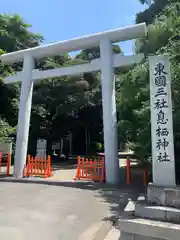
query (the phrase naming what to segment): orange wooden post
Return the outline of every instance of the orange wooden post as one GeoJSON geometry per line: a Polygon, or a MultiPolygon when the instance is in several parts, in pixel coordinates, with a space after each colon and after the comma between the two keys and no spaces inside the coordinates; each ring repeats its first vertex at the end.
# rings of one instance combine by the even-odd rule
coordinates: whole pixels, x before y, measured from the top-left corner
{"type": "Polygon", "coordinates": [[[92,157],[89,161],[89,172],[90,176],[93,176],[93,169],[92,166],[93,168],[92,163],[93,165],[92,157]]]}
{"type": "Polygon", "coordinates": [[[99,158],[97,158],[97,164],[98,172],[97,176],[98,176],[97,180],[101,181],[101,162],[99,158]]]}
{"type": "Polygon", "coordinates": [[[98,163],[99,167],[98,165],[99,171],[99,181],[102,181],[103,180],[102,175],[103,177],[103,167],[102,163],[101,158],[98,158],[98,163]]]}
{"type": "Polygon", "coordinates": [[[32,156],[28,155],[28,159],[27,168],[27,174],[25,175],[29,176],[31,169],[30,171],[31,161],[31,157],[32,156]]]}
{"type": "Polygon", "coordinates": [[[84,158],[81,159],[80,170],[80,177],[84,177],[84,158]]]}
{"type": "Polygon", "coordinates": [[[43,162],[39,156],[36,160],[35,158],[35,168],[34,168],[36,172],[37,177],[38,175],[41,176],[42,175],[43,163],[43,162]]]}
{"type": "Polygon", "coordinates": [[[128,185],[131,183],[131,170],[130,161],[128,158],[126,161],[126,181],[128,185]]]}
{"type": "Polygon", "coordinates": [[[31,157],[29,163],[29,173],[32,177],[34,166],[35,168],[35,158],[33,157],[31,157]]]}
{"type": "Polygon", "coordinates": [[[38,160],[37,156],[36,158],[35,156],[33,159],[32,157],[31,166],[31,175],[36,175],[36,171],[37,173],[36,168],[36,164],[38,160]]]}
{"type": "Polygon", "coordinates": [[[100,171],[100,175],[101,181],[104,181],[104,163],[102,158],[100,158],[100,165],[101,163],[100,169],[101,167],[100,171]]]}
{"type": "Polygon", "coordinates": [[[74,179],[75,180],[79,179],[80,175],[80,162],[81,158],[79,155],[77,158],[77,162],[76,175],[74,179]]]}
{"type": "Polygon", "coordinates": [[[94,172],[94,159],[92,157],[91,166],[91,175],[90,175],[93,180],[94,172]]]}
{"type": "Polygon", "coordinates": [[[100,158],[100,177],[101,181],[104,181],[104,169],[103,160],[104,159],[100,158]]]}
{"type": "Polygon", "coordinates": [[[143,182],[146,187],[148,184],[148,173],[147,169],[144,169],[143,172],[143,182]]]}
{"type": "Polygon", "coordinates": [[[51,162],[51,158],[49,154],[48,157],[47,162],[48,160],[47,164],[48,172],[48,176],[52,176],[51,162]]]}
{"type": "Polygon", "coordinates": [[[34,161],[34,165],[32,170],[33,170],[34,173],[35,171],[35,175],[38,175],[40,166],[40,158],[39,157],[35,157],[34,161]]]}
{"type": "Polygon", "coordinates": [[[97,164],[96,159],[94,159],[93,164],[93,174],[92,179],[94,180],[96,180],[97,173],[96,170],[96,166],[97,164]],[[94,178],[95,179],[93,179],[93,178],[94,178]]]}
{"type": "Polygon", "coordinates": [[[30,161],[30,172],[31,176],[34,175],[36,175],[36,162],[37,158],[36,157],[32,157],[30,161]]]}
{"type": "Polygon", "coordinates": [[[104,182],[106,182],[106,170],[105,163],[105,159],[106,158],[102,157],[103,163],[103,169],[104,167],[103,171],[104,177],[103,175],[104,180],[103,178],[104,182]]]}
{"type": "Polygon", "coordinates": [[[44,175],[45,178],[49,177],[48,176],[47,168],[47,164],[45,163],[47,163],[47,159],[45,158],[46,159],[41,159],[42,165],[42,174],[40,175],[44,175]]]}
{"type": "Polygon", "coordinates": [[[85,173],[86,179],[88,177],[89,173],[89,162],[88,158],[86,158],[85,163],[85,173]]]}
{"type": "Polygon", "coordinates": [[[97,175],[97,180],[101,180],[101,173],[100,175],[101,171],[101,168],[100,170],[101,164],[99,159],[97,159],[97,165],[96,163],[97,169],[96,167],[97,171],[96,169],[97,175]]]}
{"type": "Polygon", "coordinates": [[[82,161],[80,156],[79,155],[78,164],[78,179],[80,179],[81,173],[81,169],[82,165],[81,167],[82,162],[80,161],[82,161]]]}
{"type": "Polygon", "coordinates": [[[35,175],[38,175],[39,170],[38,169],[38,165],[40,168],[39,164],[40,166],[40,162],[39,159],[40,161],[39,157],[36,158],[35,156],[34,162],[34,166],[32,170],[34,173],[35,171],[35,175]]]}
{"type": "Polygon", "coordinates": [[[46,176],[46,171],[45,173],[46,169],[46,161],[48,160],[44,159],[40,159],[40,163],[41,165],[40,169],[41,169],[40,175],[44,176],[42,175],[44,175],[45,178],[46,176]]]}
{"type": "Polygon", "coordinates": [[[48,164],[49,166],[48,161],[48,155],[47,158],[44,159],[44,167],[43,172],[44,170],[44,175],[47,177],[49,177],[49,171],[48,164]]]}
{"type": "Polygon", "coordinates": [[[10,174],[11,160],[11,154],[12,153],[8,152],[7,159],[7,164],[6,175],[9,176],[10,174]]]}
{"type": "Polygon", "coordinates": [[[47,171],[46,162],[47,162],[46,157],[43,161],[43,159],[41,159],[42,169],[41,167],[41,172],[40,176],[44,176],[44,178],[47,178],[48,176],[47,172],[46,169],[47,171]]]}
{"type": "Polygon", "coordinates": [[[94,175],[96,181],[97,179],[98,181],[98,160],[96,159],[94,159],[94,169],[95,177],[94,175]]]}
{"type": "Polygon", "coordinates": [[[44,160],[40,158],[38,159],[39,161],[37,163],[36,167],[37,171],[37,175],[42,176],[44,175],[44,179],[46,177],[44,173],[45,165],[44,161],[42,161],[44,160]]]}
{"type": "Polygon", "coordinates": [[[31,176],[37,172],[33,169],[35,169],[36,157],[31,157],[30,162],[30,172],[31,176]]]}
{"type": "Polygon", "coordinates": [[[32,157],[30,161],[30,171],[31,177],[34,173],[36,176],[36,162],[37,158],[36,157],[32,157]]]}
{"type": "Polygon", "coordinates": [[[45,165],[46,159],[39,158],[39,166],[38,167],[39,171],[38,175],[43,176],[45,179],[47,177],[45,173],[46,166],[45,165]]]}
{"type": "Polygon", "coordinates": [[[49,154],[49,160],[50,172],[50,176],[53,176],[53,172],[51,164],[51,156],[49,154]]]}
{"type": "Polygon", "coordinates": [[[40,157],[39,157],[37,161],[34,163],[36,163],[36,167],[35,168],[37,173],[35,174],[38,175],[42,176],[43,172],[42,169],[43,171],[43,162],[40,157]]]}

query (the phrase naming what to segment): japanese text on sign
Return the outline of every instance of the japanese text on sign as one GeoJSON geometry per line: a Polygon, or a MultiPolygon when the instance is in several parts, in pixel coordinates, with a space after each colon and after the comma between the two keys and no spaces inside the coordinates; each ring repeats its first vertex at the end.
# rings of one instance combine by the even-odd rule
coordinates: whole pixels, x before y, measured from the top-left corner
{"type": "Polygon", "coordinates": [[[174,145],[172,115],[172,108],[171,85],[171,81],[170,56],[160,55],[158,56],[148,56],[149,62],[150,78],[150,82],[151,118],[151,129],[152,161],[153,179],[153,183],[158,185],[165,186],[175,186],[176,182],[175,177],[175,168],[174,149],[174,145]]]}
{"type": "Polygon", "coordinates": [[[162,62],[158,62],[155,66],[154,73],[153,72],[154,80],[155,91],[154,96],[154,109],[156,112],[156,132],[153,134],[156,134],[156,152],[158,153],[156,157],[158,162],[166,162],[170,161],[169,151],[168,150],[169,143],[169,139],[168,120],[169,122],[168,115],[168,108],[167,87],[167,73],[164,65],[162,62]]]}

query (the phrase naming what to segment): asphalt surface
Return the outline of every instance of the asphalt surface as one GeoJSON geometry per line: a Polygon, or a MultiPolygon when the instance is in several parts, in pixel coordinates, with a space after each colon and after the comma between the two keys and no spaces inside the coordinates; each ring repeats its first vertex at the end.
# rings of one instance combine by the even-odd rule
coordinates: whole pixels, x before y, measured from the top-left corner
{"type": "Polygon", "coordinates": [[[0,239],[5,240],[38,240],[43,239],[54,240],[58,239],[59,240],[79,239],[82,233],[97,222],[101,221],[104,217],[108,215],[108,204],[102,201],[102,199],[98,196],[94,196],[97,194],[89,190],[65,187],[61,186],[53,186],[40,184],[10,183],[0,182],[0,239]]]}
{"type": "Polygon", "coordinates": [[[129,197],[136,197],[134,192],[130,189],[120,189],[113,187],[109,187],[104,184],[84,183],[74,183],[62,182],[58,184],[46,183],[48,184],[36,183],[26,183],[8,182],[0,181],[0,239],[5,240],[70,240],[88,239],[88,238],[99,225],[99,223],[110,215],[118,215],[121,208],[123,209],[129,197]]]}

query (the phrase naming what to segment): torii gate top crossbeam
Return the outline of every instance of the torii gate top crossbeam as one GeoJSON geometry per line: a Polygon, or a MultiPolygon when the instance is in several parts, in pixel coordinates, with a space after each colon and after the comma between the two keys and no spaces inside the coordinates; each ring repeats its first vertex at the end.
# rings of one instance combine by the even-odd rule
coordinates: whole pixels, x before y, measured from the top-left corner
{"type": "Polygon", "coordinates": [[[106,38],[107,38],[113,42],[125,41],[144,37],[147,35],[147,30],[145,22],[140,24],[133,25],[126,27],[117,29],[103,32],[72,39],[70,40],[62,41],[54,43],[43,45],[36,47],[18,51],[6,54],[1,55],[0,58],[4,63],[10,63],[22,61],[24,59],[24,55],[29,54],[34,58],[39,59],[45,57],[54,56],[61,53],[74,51],[84,49],[95,46],[99,45],[101,39],[106,38]]]}

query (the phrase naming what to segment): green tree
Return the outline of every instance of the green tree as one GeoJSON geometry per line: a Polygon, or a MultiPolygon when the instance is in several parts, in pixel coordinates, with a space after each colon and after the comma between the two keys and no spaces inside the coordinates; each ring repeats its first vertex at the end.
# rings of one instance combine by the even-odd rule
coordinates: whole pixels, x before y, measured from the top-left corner
{"type": "MultiPolygon", "coordinates": [[[[150,113],[149,79],[149,71],[147,59],[146,58],[145,62],[124,73],[120,78],[120,90],[118,93],[118,107],[120,114],[118,125],[119,129],[119,137],[123,136],[125,142],[134,150],[140,161],[147,161],[151,154],[151,148],[150,113]]],[[[180,29],[179,21],[180,17],[179,11],[180,7],[179,1],[172,1],[164,2],[162,8],[158,12],[154,10],[154,15],[150,16],[153,18],[148,23],[148,29],[149,35],[147,41],[137,40],[135,46],[135,52],[143,52],[146,54],[162,54],[167,53],[171,56],[172,72],[172,82],[173,104],[174,134],[175,140],[175,149],[176,157],[178,160],[180,143],[179,120],[178,122],[180,103],[179,101],[180,97],[179,84],[180,72],[179,68],[180,52],[179,47],[180,43],[178,33],[180,29]]],[[[144,21],[144,17],[147,17],[152,12],[152,7],[157,10],[162,2],[157,0],[152,3],[145,11],[138,16],[137,21],[140,22],[144,21]]]]}
{"type": "Polygon", "coordinates": [[[0,14],[0,41],[1,45],[0,46],[4,51],[9,52],[20,50],[25,48],[32,47],[39,45],[40,42],[42,42],[43,38],[41,35],[32,33],[33,32],[28,31],[28,28],[32,26],[30,25],[25,23],[21,17],[20,16],[16,14],[12,16],[8,14],[0,14]]]}
{"type": "MultiPolygon", "coordinates": [[[[29,31],[29,28],[31,25],[24,23],[23,19],[18,15],[16,14],[12,16],[8,14],[0,14],[0,54],[7,52],[15,51],[30,47],[33,47],[38,45],[42,42],[43,38],[39,34],[35,34],[29,31]]],[[[15,128],[17,124],[17,121],[19,104],[20,84],[5,85],[2,80],[3,76],[14,73],[16,71],[21,70],[21,64],[14,64],[10,66],[7,66],[0,62],[0,76],[1,74],[0,83],[0,113],[1,123],[1,127],[2,131],[1,136],[8,137],[8,133],[11,134],[13,129],[15,134],[15,128]]]]}

